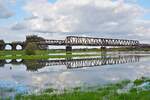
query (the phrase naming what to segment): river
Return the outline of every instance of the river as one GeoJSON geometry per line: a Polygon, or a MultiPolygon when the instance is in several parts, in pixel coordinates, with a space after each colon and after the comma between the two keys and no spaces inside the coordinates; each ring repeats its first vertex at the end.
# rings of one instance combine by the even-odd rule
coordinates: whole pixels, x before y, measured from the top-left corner
{"type": "Polygon", "coordinates": [[[82,86],[91,86],[102,85],[110,83],[114,83],[123,80],[134,80],[141,77],[150,77],[150,53],[148,52],[107,52],[107,55],[102,56],[84,57],[80,58],[80,57],[73,58],[59,59],[37,60],[24,60],[20,59],[14,60],[0,60],[0,96],[3,97],[9,96],[12,97],[19,93],[36,93],[44,89],[49,88],[60,90],[82,86]]]}

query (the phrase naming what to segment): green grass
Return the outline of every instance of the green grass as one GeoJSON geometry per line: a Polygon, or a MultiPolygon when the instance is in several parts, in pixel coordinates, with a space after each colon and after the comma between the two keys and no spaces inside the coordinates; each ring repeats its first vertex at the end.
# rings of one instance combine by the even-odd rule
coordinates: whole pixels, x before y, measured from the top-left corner
{"type": "Polygon", "coordinates": [[[24,55],[25,55],[25,52],[23,51],[18,50],[20,51],[14,51],[7,50],[3,51],[0,51],[0,56],[11,55],[21,55],[19,54],[24,55]]]}
{"type": "MultiPolygon", "coordinates": [[[[105,51],[101,51],[101,49],[80,49],[82,50],[77,49],[72,51],[73,52],[68,52],[67,56],[66,53],[67,52],[63,49],[57,49],[55,50],[38,50],[34,51],[36,52],[36,55],[26,55],[25,50],[12,51],[10,50],[0,51],[0,59],[41,59],[56,58],[62,58],[77,57],[83,57],[98,56],[102,56],[101,53],[106,56],[105,51]],[[83,54],[85,53],[89,53],[91,52],[97,52],[97,54],[83,54]],[[68,54],[70,53],[74,53],[72,55],[68,54]]],[[[114,49],[110,49],[106,51],[118,51],[125,50],[125,51],[128,49],[122,48],[112,48],[114,49]]]]}
{"type": "Polygon", "coordinates": [[[101,86],[95,90],[89,90],[85,91],[81,90],[81,87],[78,87],[72,90],[66,91],[65,91],[62,93],[56,94],[58,93],[51,93],[56,90],[50,89],[48,89],[40,94],[23,95],[17,95],[15,98],[15,100],[150,100],[150,90],[148,91],[141,91],[143,90],[137,91],[137,89],[136,88],[133,92],[132,87],[131,90],[127,93],[118,93],[117,90],[120,89],[121,89],[127,85],[131,81],[125,81],[118,83],[114,84],[110,84],[102,87],[101,86]]]}
{"type": "Polygon", "coordinates": [[[136,79],[134,82],[135,85],[140,85],[144,82],[150,82],[150,79],[148,78],[143,77],[139,79],[136,79]]]}
{"type": "MultiPolygon", "coordinates": [[[[141,48],[137,49],[133,48],[109,48],[105,50],[108,51],[150,51],[150,48],[141,48]]],[[[52,50],[54,49],[51,49],[47,50],[36,50],[36,54],[38,55],[43,54],[48,54],[53,53],[51,54],[60,53],[66,53],[65,49],[56,49],[52,50]]],[[[25,51],[23,50],[14,51],[10,50],[6,50],[4,51],[0,51],[0,55],[17,55],[18,54],[25,55],[25,51]]],[[[102,50],[98,48],[94,48],[90,49],[86,48],[87,49],[73,49],[72,51],[73,53],[77,53],[92,52],[102,52],[102,50]]]]}
{"type": "Polygon", "coordinates": [[[44,54],[46,55],[10,55],[0,56],[1,61],[3,59],[43,59],[56,58],[65,58],[78,57],[86,57],[97,56],[101,56],[101,54],[71,54],[73,55],[69,54],[65,55],[67,54],[59,55],[55,54],[57,55],[48,55],[44,54]]]}
{"type": "Polygon", "coordinates": [[[9,51],[0,51],[0,57],[1,61],[3,59],[41,59],[56,58],[63,58],[78,57],[86,57],[97,56],[101,56],[101,53],[99,52],[96,54],[83,54],[87,52],[83,51],[79,51],[69,52],[65,53],[67,52],[63,50],[55,50],[57,51],[51,50],[36,50],[36,54],[34,55],[27,55],[26,56],[25,51],[11,51],[7,50],[9,51]],[[75,54],[70,54],[72,53],[77,53],[75,54]]]}
{"type": "MultiPolygon", "coordinates": [[[[55,54],[58,53],[56,54],[62,53],[66,53],[66,51],[64,50],[36,50],[36,54],[39,55],[51,54],[55,54]]],[[[25,52],[25,50],[12,51],[10,50],[6,50],[4,51],[0,51],[0,55],[2,56],[7,55],[26,55],[25,52]]],[[[92,52],[102,52],[99,50],[84,50],[86,51],[82,50],[81,51],[79,50],[73,50],[72,53],[79,53],[92,52]]]]}

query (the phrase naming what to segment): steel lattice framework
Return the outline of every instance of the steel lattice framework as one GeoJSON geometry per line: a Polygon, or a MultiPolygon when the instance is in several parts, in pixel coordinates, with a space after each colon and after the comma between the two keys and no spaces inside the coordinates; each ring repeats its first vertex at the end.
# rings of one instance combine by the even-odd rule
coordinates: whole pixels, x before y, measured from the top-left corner
{"type": "Polygon", "coordinates": [[[131,40],[119,39],[115,39],[103,38],[99,38],[85,37],[69,36],[64,40],[47,40],[40,42],[38,42],[38,44],[45,45],[62,45],[77,46],[138,46],[140,44],[139,41],[135,40],[131,40]]]}
{"type": "Polygon", "coordinates": [[[67,41],[65,42],[69,45],[79,45],[84,46],[82,45],[89,46],[138,46],[140,44],[139,41],[135,40],[131,40],[117,39],[102,38],[98,38],[86,37],[82,37],[72,36],[68,36],[65,41],[67,41]]]}

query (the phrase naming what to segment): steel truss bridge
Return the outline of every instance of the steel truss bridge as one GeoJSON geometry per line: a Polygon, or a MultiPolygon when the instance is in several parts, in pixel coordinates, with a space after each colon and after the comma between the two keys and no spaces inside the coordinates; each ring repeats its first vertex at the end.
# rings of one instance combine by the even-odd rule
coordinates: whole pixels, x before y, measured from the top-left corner
{"type": "MultiPolygon", "coordinates": [[[[43,46],[53,45],[60,46],[66,46],[66,51],[70,51],[72,50],[72,46],[99,46],[103,48],[101,49],[105,49],[105,47],[110,46],[116,46],[129,47],[133,48],[132,47],[136,48],[134,47],[142,48],[146,47],[150,47],[150,44],[141,44],[138,40],[134,40],[120,39],[104,38],[99,38],[87,37],[71,36],[67,36],[64,40],[60,40],[44,39],[44,37],[42,41],[41,41],[37,39],[31,39],[33,40],[29,42],[34,42],[38,44],[41,50],[43,46]]],[[[6,43],[0,43],[0,50],[5,50],[6,45],[10,45],[12,48],[12,50],[17,50],[16,48],[18,45],[22,47],[22,49],[25,49],[27,43],[25,42],[27,41],[20,42],[19,40],[18,42],[6,43]]]]}
{"type": "Polygon", "coordinates": [[[85,37],[69,36],[64,40],[49,40],[45,39],[47,40],[41,42],[37,42],[42,45],[63,45],[78,46],[138,46],[140,44],[139,41],[135,40],[132,40],[118,39],[102,38],[99,38],[85,37]]]}
{"type": "Polygon", "coordinates": [[[125,46],[134,47],[138,47],[140,44],[140,42],[136,40],[132,40],[118,39],[105,38],[101,38],[85,37],[71,36],[67,36],[65,40],[49,40],[45,39],[45,41],[37,42],[35,43],[38,43],[40,45],[62,45],[66,46],[66,51],[72,51],[72,46],[102,46],[100,47],[105,48],[107,46],[125,46]]]}

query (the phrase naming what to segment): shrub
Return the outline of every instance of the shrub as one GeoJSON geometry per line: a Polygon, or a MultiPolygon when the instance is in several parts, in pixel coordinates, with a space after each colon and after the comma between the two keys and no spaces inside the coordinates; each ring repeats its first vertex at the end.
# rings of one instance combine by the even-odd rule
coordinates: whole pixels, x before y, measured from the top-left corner
{"type": "Polygon", "coordinates": [[[37,53],[34,51],[39,49],[36,43],[28,43],[25,48],[25,53],[28,55],[35,55],[37,53]]]}

